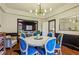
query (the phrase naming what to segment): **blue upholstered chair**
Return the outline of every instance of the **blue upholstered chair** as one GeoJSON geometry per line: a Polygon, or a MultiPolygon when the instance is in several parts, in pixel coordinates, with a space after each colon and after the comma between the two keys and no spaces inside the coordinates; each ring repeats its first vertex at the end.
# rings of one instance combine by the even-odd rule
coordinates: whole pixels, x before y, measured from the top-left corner
{"type": "Polygon", "coordinates": [[[26,38],[26,34],[22,32],[21,35],[21,37],[26,38]]]}
{"type": "Polygon", "coordinates": [[[35,47],[30,46],[29,47],[25,40],[25,38],[21,37],[20,40],[20,47],[21,55],[35,55],[40,53],[34,48],[35,47]]]}
{"type": "Polygon", "coordinates": [[[53,35],[52,31],[51,33],[50,31],[48,34],[49,37],[52,37],[53,35]]]}
{"type": "Polygon", "coordinates": [[[63,36],[63,34],[59,34],[56,40],[57,41],[56,44],[55,50],[58,50],[58,54],[62,54],[61,49],[62,42],[63,36]]]}
{"type": "Polygon", "coordinates": [[[39,48],[37,49],[41,55],[56,55],[54,54],[55,50],[56,42],[56,38],[55,37],[51,39],[48,39],[46,43],[45,42],[45,47],[43,48],[39,48]]]}
{"type": "Polygon", "coordinates": [[[51,39],[48,39],[45,45],[46,56],[47,55],[54,55],[55,53],[54,54],[55,50],[56,42],[56,38],[55,37],[51,39]]]}
{"type": "Polygon", "coordinates": [[[39,34],[36,32],[34,32],[34,36],[37,36],[39,34]]]}

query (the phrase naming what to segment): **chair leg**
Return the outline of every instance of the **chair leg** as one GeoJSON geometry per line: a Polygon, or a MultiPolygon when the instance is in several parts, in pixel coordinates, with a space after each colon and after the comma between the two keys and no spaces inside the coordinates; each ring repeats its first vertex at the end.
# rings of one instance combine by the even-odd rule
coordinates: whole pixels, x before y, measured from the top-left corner
{"type": "Polygon", "coordinates": [[[58,54],[58,50],[55,50],[54,54],[55,53],[57,56],[58,54]]]}
{"type": "Polygon", "coordinates": [[[61,49],[58,49],[58,54],[61,55],[62,55],[62,53],[61,49]]]}
{"type": "Polygon", "coordinates": [[[58,49],[58,55],[60,55],[60,49],[58,49]]]}
{"type": "Polygon", "coordinates": [[[61,49],[56,49],[55,54],[58,55],[62,55],[62,53],[61,49]]]}
{"type": "Polygon", "coordinates": [[[62,55],[62,50],[60,48],[60,55],[62,55]]]}

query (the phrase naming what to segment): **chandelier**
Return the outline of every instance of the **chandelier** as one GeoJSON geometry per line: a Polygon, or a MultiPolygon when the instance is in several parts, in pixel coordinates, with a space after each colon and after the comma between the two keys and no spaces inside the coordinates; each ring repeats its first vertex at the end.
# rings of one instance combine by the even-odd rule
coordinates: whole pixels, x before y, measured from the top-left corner
{"type": "Polygon", "coordinates": [[[39,7],[34,10],[30,10],[30,13],[35,13],[35,15],[39,16],[43,16],[48,12],[52,11],[52,8],[47,9],[43,9],[41,3],[40,3],[36,6],[39,7]]]}

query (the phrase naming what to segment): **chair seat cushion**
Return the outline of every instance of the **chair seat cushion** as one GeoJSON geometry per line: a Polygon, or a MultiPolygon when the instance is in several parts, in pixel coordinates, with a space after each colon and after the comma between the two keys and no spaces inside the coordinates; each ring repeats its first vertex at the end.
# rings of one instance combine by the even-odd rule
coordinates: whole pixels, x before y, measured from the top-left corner
{"type": "Polygon", "coordinates": [[[28,55],[32,55],[37,51],[34,47],[30,46],[28,48],[28,55]]]}
{"type": "Polygon", "coordinates": [[[58,44],[56,44],[55,48],[60,48],[60,45],[58,44]]]}

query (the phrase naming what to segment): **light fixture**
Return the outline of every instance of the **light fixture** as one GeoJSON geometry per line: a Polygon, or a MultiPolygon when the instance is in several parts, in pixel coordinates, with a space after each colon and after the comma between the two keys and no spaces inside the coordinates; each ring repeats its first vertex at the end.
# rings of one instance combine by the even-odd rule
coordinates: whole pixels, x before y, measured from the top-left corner
{"type": "Polygon", "coordinates": [[[50,11],[52,11],[52,8],[50,8],[50,11]]]}
{"type": "Polygon", "coordinates": [[[44,12],[46,13],[47,11],[45,8],[44,12]]]}
{"type": "Polygon", "coordinates": [[[39,10],[36,9],[35,11],[37,12],[39,10]]]}
{"type": "Polygon", "coordinates": [[[39,3],[38,2],[37,7],[35,10],[30,10],[30,13],[33,13],[37,16],[44,16],[47,12],[51,12],[52,10],[52,8],[47,9],[43,9],[42,6],[42,5],[43,4],[39,3]]]}

